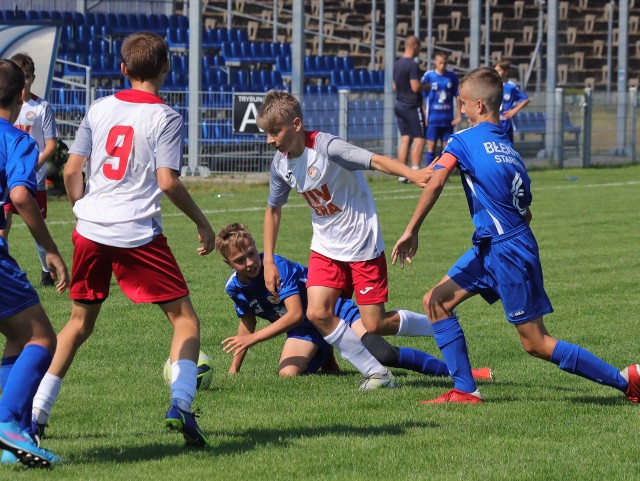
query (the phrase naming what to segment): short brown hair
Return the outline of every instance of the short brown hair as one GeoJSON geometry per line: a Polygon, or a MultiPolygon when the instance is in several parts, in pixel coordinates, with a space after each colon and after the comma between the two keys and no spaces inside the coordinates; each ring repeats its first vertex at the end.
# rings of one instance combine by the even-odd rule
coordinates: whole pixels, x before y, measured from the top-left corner
{"type": "Polygon", "coordinates": [[[495,67],[499,68],[504,72],[510,72],[511,66],[510,61],[508,60],[499,60],[495,65],[495,67]]]}
{"type": "Polygon", "coordinates": [[[227,260],[231,248],[240,246],[248,242],[255,246],[255,242],[247,226],[239,223],[233,223],[224,227],[216,234],[215,245],[217,251],[227,260]]]}
{"type": "Polygon", "coordinates": [[[16,101],[16,97],[21,96],[25,83],[25,78],[22,70],[14,61],[4,59],[0,61],[0,108],[8,108],[16,101]]]}
{"type": "Polygon", "coordinates": [[[157,77],[161,73],[168,58],[168,48],[164,39],[155,33],[149,32],[139,32],[128,36],[125,38],[121,48],[122,61],[125,65],[129,78],[135,79],[141,81],[153,79],[157,77]]]}
{"type": "Polygon", "coordinates": [[[273,126],[287,121],[291,121],[297,117],[301,119],[303,118],[301,106],[297,99],[291,94],[283,90],[276,90],[272,89],[267,92],[257,117],[257,123],[260,128],[268,132],[273,126]]]}
{"type": "Polygon", "coordinates": [[[461,80],[459,85],[460,89],[465,88],[465,93],[471,97],[471,100],[482,100],[490,112],[499,112],[501,102],[503,95],[503,85],[500,77],[494,68],[486,67],[481,67],[468,72],[461,80]]]}
{"type": "Polygon", "coordinates": [[[25,75],[29,74],[32,78],[35,74],[35,65],[32,58],[28,54],[24,53],[18,53],[11,57],[11,61],[17,64],[22,70],[25,75]]]}

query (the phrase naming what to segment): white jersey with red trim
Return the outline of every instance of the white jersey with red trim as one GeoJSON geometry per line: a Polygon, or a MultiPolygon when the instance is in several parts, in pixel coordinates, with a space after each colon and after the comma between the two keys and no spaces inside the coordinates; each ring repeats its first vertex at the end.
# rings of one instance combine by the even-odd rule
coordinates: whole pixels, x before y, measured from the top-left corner
{"type": "MultiPolygon", "coordinates": [[[[45,100],[34,95],[33,94],[27,102],[23,102],[19,116],[14,125],[21,130],[28,132],[32,138],[36,140],[39,152],[42,153],[45,147],[45,140],[50,139],[54,139],[58,137],[57,128],[53,111],[49,103],[45,100]]],[[[46,190],[46,163],[37,170],[38,190],[46,190]]]]}
{"type": "Polygon", "coordinates": [[[87,182],[84,196],[75,203],[73,210],[78,220],[77,231],[83,236],[98,243],[127,248],[144,245],[162,232],[160,204],[162,192],[157,183],[156,169],[164,167],[180,171],[183,153],[183,121],[181,116],[155,95],[140,90],[130,89],[94,101],[80,126],[75,140],[69,152],[88,158],[86,169],[87,182]]]}
{"type": "Polygon", "coordinates": [[[290,190],[294,189],[305,199],[311,210],[313,234],[311,250],[335,260],[344,261],[365,261],[378,257],[385,249],[379,225],[375,202],[366,180],[361,170],[370,169],[372,153],[348,143],[333,135],[320,132],[306,132],[306,146],[301,156],[293,159],[282,153],[276,153],[272,162],[268,204],[272,207],[280,207],[286,203],[290,190]]]}

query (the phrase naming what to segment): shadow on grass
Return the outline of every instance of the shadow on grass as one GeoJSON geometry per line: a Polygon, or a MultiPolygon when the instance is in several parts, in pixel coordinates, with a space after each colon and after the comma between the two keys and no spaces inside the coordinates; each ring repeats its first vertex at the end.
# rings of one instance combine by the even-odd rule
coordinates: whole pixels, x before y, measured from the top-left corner
{"type": "Polygon", "coordinates": [[[123,448],[119,447],[113,447],[98,449],[92,449],[88,452],[78,453],[78,458],[83,460],[74,462],[71,458],[64,460],[72,464],[93,464],[97,462],[106,462],[131,463],[187,454],[199,457],[204,456],[226,456],[250,451],[265,446],[286,448],[299,439],[319,438],[328,436],[347,437],[402,436],[413,430],[439,427],[436,422],[405,422],[399,424],[359,427],[340,424],[315,427],[308,427],[273,429],[262,429],[256,428],[230,432],[215,432],[209,433],[210,445],[204,448],[192,448],[182,447],[178,448],[174,445],[156,444],[123,448]]]}

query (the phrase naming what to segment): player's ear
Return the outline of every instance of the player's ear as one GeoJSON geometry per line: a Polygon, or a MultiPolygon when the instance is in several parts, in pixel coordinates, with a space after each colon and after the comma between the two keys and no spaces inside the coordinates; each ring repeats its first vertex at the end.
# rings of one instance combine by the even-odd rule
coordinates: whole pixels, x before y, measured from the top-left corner
{"type": "Polygon", "coordinates": [[[299,117],[295,117],[293,120],[293,124],[294,128],[296,131],[300,131],[302,128],[302,119],[299,117]]]}

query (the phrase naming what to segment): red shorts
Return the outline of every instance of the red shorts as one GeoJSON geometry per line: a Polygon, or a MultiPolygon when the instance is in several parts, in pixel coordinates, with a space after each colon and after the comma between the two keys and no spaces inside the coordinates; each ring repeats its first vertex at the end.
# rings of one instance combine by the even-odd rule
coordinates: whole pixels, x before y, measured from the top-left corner
{"type": "MultiPolygon", "coordinates": [[[[35,197],[37,203],[39,207],[43,218],[46,219],[47,215],[47,190],[37,190],[35,197]]],[[[4,205],[4,212],[11,212],[15,214],[19,214],[9,199],[4,205]]]]}
{"type": "Polygon", "coordinates": [[[71,299],[81,301],[105,300],[108,296],[112,272],[124,294],[135,303],[159,303],[166,302],[186,296],[189,292],[184,278],[168,245],[165,237],[161,234],[145,245],[133,248],[124,248],[109,246],[92,241],[82,236],[75,229],[72,236],[74,246],[70,292],[71,299]]]}
{"type": "Polygon", "coordinates": [[[341,297],[351,298],[355,292],[356,303],[362,305],[370,305],[388,302],[388,284],[386,258],[384,252],[377,258],[365,261],[348,262],[344,261],[337,261],[312,251],[309,260],[307,282],[307,287],[318,286],[342,289],[341,297]]]}

